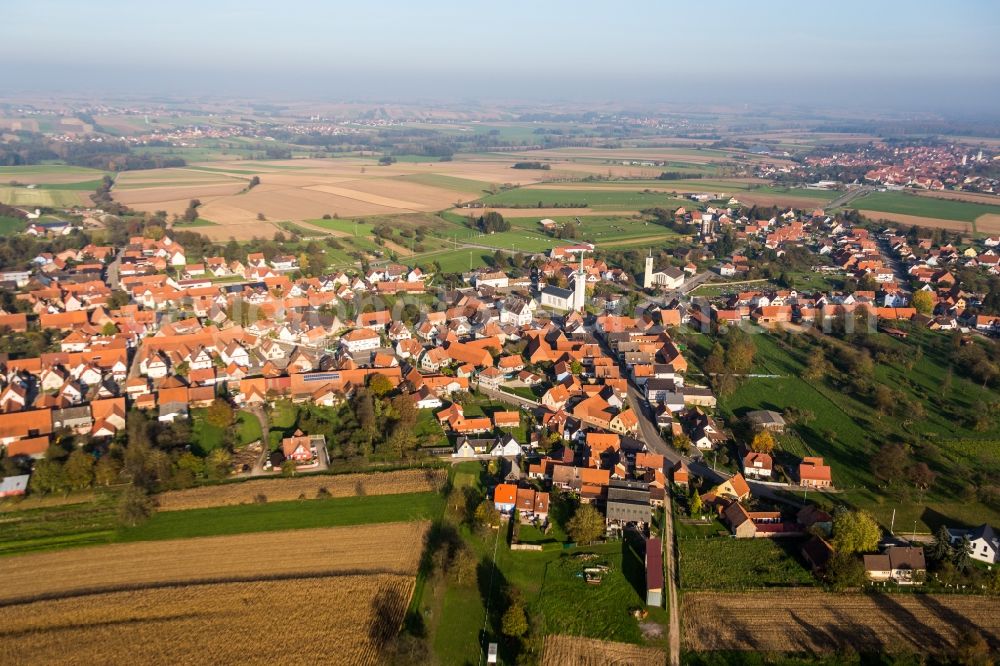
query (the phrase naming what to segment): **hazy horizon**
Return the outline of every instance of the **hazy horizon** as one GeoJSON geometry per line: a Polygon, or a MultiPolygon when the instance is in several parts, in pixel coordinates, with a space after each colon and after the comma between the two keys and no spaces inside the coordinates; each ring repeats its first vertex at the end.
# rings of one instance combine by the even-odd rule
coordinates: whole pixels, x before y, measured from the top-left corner
{"type": "Polygon", "coordinates": [[[946,11],[931,2],[883,3],[844,2],[833,7],[782,1],[763,5],[728,1],[680,6],[669,3],[627,3],[608,13],[607,5],[589,2],[510,3],[489,7],[449,1],[430,4],[384,1],[376,12],[364,5],[291,0],[277,5],[256,0],[202,3],[180,0],[169,5],[141,5],[112,0],[90,3],[42,0],[6,11],[5,41],[0,42],[0,89],[12,93],[195,96],[449,102],[473,99],[508,99],[597,103],[756,104],[856,108],[902,112],[933,112],[995,116],[1000,100],[1000,48],[994,35],[1000,23],[1000,5],[980,0],[952,3],[946,11]]]}

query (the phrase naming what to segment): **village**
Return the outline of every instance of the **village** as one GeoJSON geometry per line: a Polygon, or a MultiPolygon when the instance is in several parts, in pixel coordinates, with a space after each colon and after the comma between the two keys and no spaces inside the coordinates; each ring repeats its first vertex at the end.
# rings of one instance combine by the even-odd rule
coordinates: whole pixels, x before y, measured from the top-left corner
{"type": "MultiPolygon", "coordinates": [[[[530,276],[487,267],[462,275],[463,286],[450,290],[418,267],[385,260],[364,270],[301,278],[297,256],[252,252],[233,260],[211,255],[193,264],[172,235],[131,237],[124,247],[92,245],[37,255],[28,270],[3,274],[15,293],[0,324],[13,337],[43,330],[58,350],[6,358],[0,405],[0,443],[4,448],[4,497],[65,487],[85,445],[94,452],[144,429],[154,444],[177,441],[215,477],[289,475],[322,470],[360,455],[384,460],[431,456],[457,464],[474,460],[489,468],[491,502],[501,519],[547,535],[553,528],[549,507],[566,496],[599,516],[601,529],[576,538],[642,540],[648,604],[661,607],[678,578],[672,523],[688,529],[723,529],[737,539],[793,539],[802,546],[799,555],[820,581],[839,583],[862,570],[870,583],[920,584],[928,575],[922,546],[866,525],[875,536],[838,559],[837,522],[871,521],[857,511],[837,515],[806,499],[838,492],[836,473],[823,456],[790,454],[777,444],[794,412],[760,408],[728,423],[719,412],[717,394],[734,375],[699,357],[699,372],[689,372],[691,337],[754,326],[766,335],[813,328],[826,331],[855,326],[905,339],[901,326],[987,338],[1000,332],[1000,319],[974,281],[997,277],[1000,239],[938,241],[890,229],[875,232],[819,211],[778,211],[768,219],[754,219],[734,199],[726,205],[674,210],[668,223],[691,231],[707,248],[732,248],[718,258],[645,257],[641,276],[607,264],[590,242],[561,245],[536,258],[530,276]],[[796,257],[802,278],[782,277],[788,288],[754,289],[764,257],[779,260],[796,257]],[[832,287],[836,275],[842,288],[794,288],[795,280],[832,287]],[[623,312],[630,292],[641,296],[634,312],[623,312]],[[720,292],[707,278],[737,286],[720,292]],[[346,436],[345,418],[358,423],[346,436]]],[[[952,526],[947,542],[992,565],[1000,555],[996,534],[988,524],[971,531],[952,526]]],[[[37,223],[24,232],[38,238],[65,236],[66,225],[37,223]]],[[[511,548],[538,549],[513,537],[511,548]]],[[[600,585],[600,574],[589,572],[587,582],[600,585]]]]}

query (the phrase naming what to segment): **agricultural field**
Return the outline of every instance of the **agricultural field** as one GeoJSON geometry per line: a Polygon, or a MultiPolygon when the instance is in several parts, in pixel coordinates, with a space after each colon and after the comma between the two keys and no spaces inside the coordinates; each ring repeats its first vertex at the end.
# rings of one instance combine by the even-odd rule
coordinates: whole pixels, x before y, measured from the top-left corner
{"type": "Polygon", "coordinates": [[[805,568],[798,553],[803,540],[790,538],[780,539],[751,539],[739,540],[728,537],[711,536],[707,538],[690,537],[678,539],[680,583],[684,590],[725,589],[735,590],[753,588],[811,586],[816,582],[809,570],[805,568]]]}
{"type": "MultiPolygon", "coordinates": [[[[630,241],[636,239],[651,239],[664,238],[678,235],[675,231],[654,223],[639,214],[627,215],[555,216],[547,217],[560,224],[573,223],[577,229],[577,239],[593,243],[602,247],[622,241],[630,241]]],[[[542,216],[509,219],[512,227],[537,233],[540,228],[538,223],[542,216]]],[[[572,243],[572,239],[560,242],[572,243]]]]}
{"type": "Polygon", "coordinates": [[[158,540],[311,528],[425,520],[435,515],[443,500],[437,492],[418,492],[383,495],[342,497],[327,499],[284,501],[156,513],[148,522],[120,533],[117,540],[122,541],[158,540]]]}
{"type": "Polygon", "coordinates": [[[585,190],[573,189],[549,189],[519,188],[483,197],[482,202],[490,206],[528,206],[540,208],[571,205],[579,208],[625,210],[638,210],[654,207],[674,208],[685,205],[685,201],[664,192],[645,192],[640,189],[629,191],[613,190],[609,188],[601,188],[585,190]]]}
{"type": "Polygon", "coordinates": [[[663,663],[666,659],[666,653],[661,649],[594,639],[586,639],[575,636],[549,635],[545,639],[541,662],[542,666],[561,666],[569,664],[576,666],[629,666],[635,664],[663,663]]]}
{"type": "Polygon", "coordinates": [[[888,219],[902,224],[929,227],[938,227],[960,231],[976,231],[982,233],[994,233],[1000,229],[1000,205],[992,205],[975,201],[966,201],[917,195],[901,192],[873,192],[851,203],[851,207],[859,209],[862,214],[874,219],[888,219]]]}
{"type": "Polygon", "coordinates": [[[955,648],[959,633],[968,627],[978,630],[995,647],[1000,644],[1000,614],[996,613],[995,599],[985,596],[913,594],[840,594],[801,590],[779,592],[731,593],[688,593],[683,597],[682,632],[685,649],[696,651],[727,650],[746,650],[758,652],[798,652],[821,653],[846,648],[862,651],[927,650],[930,645],[946,650],[955,648]]]}
{"type": "MultiPolygon", "coordinates": [[[[0,661],[7,664],[24,663],[24,655],[30,655],[33,664],[120,663],[125,653],[131,663],[158,664],[241,664],[250,661],[273,664],[309,663],[325,655],[334,661],[368,666],[385,662],[411,596],[414,579],[411,575],[372,574],[298,578],[287,580],[187,585],[90,595],[86,597],[43,601],[0,608],[0,620],[4,627],[4,639],[0,644],[0,661]],[[289,622],[295,622],[299,629],[290,631],[289,622]]],[[[230,553],[218,555],[228,562],[230,553]]]]}
{"type": "Polygon", "coordinates": [[[105,172],[100,170],[64,165],[33,165],[29,166],[0,167],[0,203],[8,205],[29,208],[54,208],[91,205],[90,195],[97,189],[105,172]]]}
{"type": "MultiPolygon", "coordinates": [[[[35,506],[31,508],[6,510],[0,515],[4,538],[0,543],[0,556],[11,555],[111,543],[173,539],[274,531],[427,520],[439,514],[443,501],[437,492],[424,492],[272,502],[265,496],[256,499],[254,504],[158,512],[148,522],[133,528],[120,528],[118,524],[118,497],[115,491],[102,491],[86,502],[79,498],[75,504],[35,506]]],[[[19,505],[4,504],[5,508],[19,505]]]]}
{"type": "Polygon", "coordinates": [[[99,592],[133,589],[170,583],[217,582],[338,573],[389,573],[405,575],[415,575],[421,552],[421,544],[429,522],[413,522],[285,531],[151,542],[114,544],[57,552],[38,553],[3,559],[7,579],[0,594],[0,603],[32,601],[99,592]],[[251,550],[254,557],[233,557],[251,550]],[[32,574],[36,571],[46,571],[44,578],[32,574]],[[391,539],[382,538],[388,533],[393,534],[391,539]]]}
{"type": "Polygon", "coordinates": [[[316,475],[287,479],[262,479],[164,492],[157,495],[160,511],[174,511],[246,504],[252,504],[261,493],[270,501],[287,501],[299,499],[302,495],[309,499],[324,497],[348,497],[430,492],[437,490],[444,481],[446,474],[442,469],[411,469],[361,474],[327,475],[316,475]]]}

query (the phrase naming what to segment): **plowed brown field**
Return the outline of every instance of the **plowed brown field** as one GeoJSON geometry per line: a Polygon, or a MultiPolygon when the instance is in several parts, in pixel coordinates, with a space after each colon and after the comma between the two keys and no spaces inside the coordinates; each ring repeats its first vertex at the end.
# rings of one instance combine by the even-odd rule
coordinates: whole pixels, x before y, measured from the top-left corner
{"type": "Polygon", "coordinates": [[[817,591],[783,591],[751,593],[693,593],[685,595],[683,605],[683,639],[685,649],[696,651],[718,650],[787,651],[831,651],[844,647],[874,651],[891,650],[898,647],[924,650],[954,646],[958,633],[970,626],[979,630],[994,647],[1000,646],[1000,619],[996,597],[957,595],[905,594],[836,594],[817,591]]]}

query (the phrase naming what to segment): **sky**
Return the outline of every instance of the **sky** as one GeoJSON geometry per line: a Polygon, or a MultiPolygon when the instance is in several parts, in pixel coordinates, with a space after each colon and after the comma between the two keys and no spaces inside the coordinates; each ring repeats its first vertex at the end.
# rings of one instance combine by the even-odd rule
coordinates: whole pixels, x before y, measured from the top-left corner
{"type": "Polygon", "coordinates": [[[545,102],[803,105],[812,108],[836,105],[902,112],[939,111],[1000,115],[1000,0],[822,2],[777,0],[621,1],[507,0],[500,2],[421,0],[338,1],[298,0],[171,0],[167,2],[104,0],[1,1],[0,91],[190,96],[211,95],[267,99],[407,101],[519,100],[545,102]]]}

